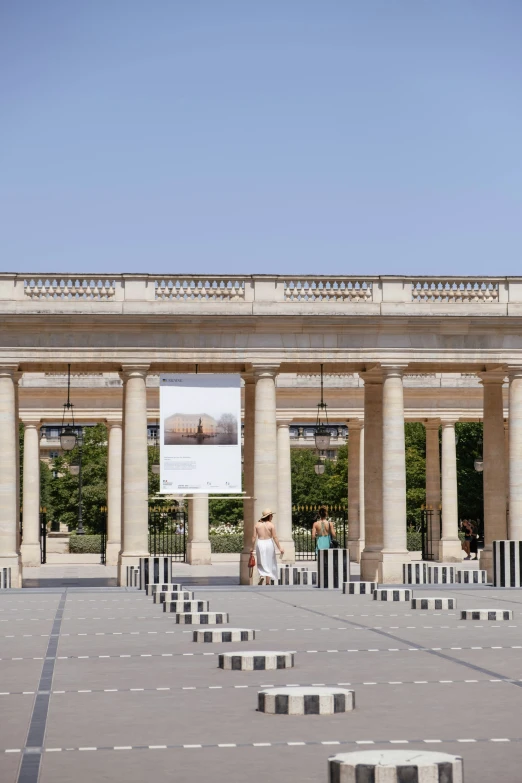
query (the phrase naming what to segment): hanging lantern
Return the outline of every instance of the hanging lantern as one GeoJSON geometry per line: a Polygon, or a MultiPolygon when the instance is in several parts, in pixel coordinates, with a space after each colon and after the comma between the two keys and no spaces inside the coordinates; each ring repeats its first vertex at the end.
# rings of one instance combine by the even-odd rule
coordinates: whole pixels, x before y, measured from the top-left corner
{"type": "Polygon", "coordinates": [[[331,439],[331,434],[328,427],[327,406],[324,402],[323,397],[323,364],[321,364],[320,387],[321,385],[321,400],[317,407],[318,408],[315,432],[315,443],[316,447],[319,451],[324,450],[329,448],[331,439]]]}

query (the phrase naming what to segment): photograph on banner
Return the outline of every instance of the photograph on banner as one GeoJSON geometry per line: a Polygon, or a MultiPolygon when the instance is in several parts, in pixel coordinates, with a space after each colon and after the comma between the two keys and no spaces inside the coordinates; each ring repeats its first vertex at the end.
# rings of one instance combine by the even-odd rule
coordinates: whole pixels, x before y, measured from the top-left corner
{"type": "Polygon", "coordinates": [[[222,493],[241,492],[241,379],[239,375],[227,374],[161,374],[160,382],[160,492],[170,494],[178,492],[189,493],[222,493]]]}

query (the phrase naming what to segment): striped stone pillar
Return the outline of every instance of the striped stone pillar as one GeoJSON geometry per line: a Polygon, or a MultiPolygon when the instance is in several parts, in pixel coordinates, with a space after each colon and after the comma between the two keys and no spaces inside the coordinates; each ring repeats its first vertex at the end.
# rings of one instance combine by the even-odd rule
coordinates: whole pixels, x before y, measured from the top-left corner
{"type": "Polygon", "coordinates": [[[496,587],[522,587],[522,540],[500,540],[493,542],[493,585],[496,587]]]}
{"type": "Polygon", "coordinates": [[[348,582],[350,578],[349,559],[349,550],[345,549],[327,549],[318,551],[318,587],[326,589],[342,589],[343,583],[348,582]]]}

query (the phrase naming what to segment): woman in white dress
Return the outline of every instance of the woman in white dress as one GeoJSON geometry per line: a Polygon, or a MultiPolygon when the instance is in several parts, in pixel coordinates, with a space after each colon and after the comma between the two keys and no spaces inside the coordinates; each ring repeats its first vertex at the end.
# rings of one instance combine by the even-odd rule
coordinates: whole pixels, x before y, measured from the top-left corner
{"type": "Polygon", "coordinates": [[[263,584],[265,578],[267,585],[278,581],[278,569],[276,555],[276,544],[281,555],[284,555],[284,550],[281,546],[277,537],[275,526],[272,521],[273,513],[270,509],[265,509],[262,513],[261,518],[255,525],[251,552],[253,553],[255,547],[257,566],[260,578],[259,585],[263,584]]]}

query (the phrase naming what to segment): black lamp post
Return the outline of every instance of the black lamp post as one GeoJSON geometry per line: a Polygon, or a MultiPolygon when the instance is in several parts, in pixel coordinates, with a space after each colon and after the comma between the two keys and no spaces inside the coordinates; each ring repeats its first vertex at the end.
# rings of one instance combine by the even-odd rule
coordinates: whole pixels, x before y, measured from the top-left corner
{"type": "Polygon", "coordinates": [[[82,499],[82,459],[83,431],[81,427],[76,427],[74,421],[73,405],[70,401],[70,364],[68,364],[67,402],[63,406],[64,408],[60,438],[61,447],[63,451],[70,452],[78,445],[79,452],[78,465],[70,465],[69,469],[72,475],[79,475],[79,495],[77,535],[84,535],[83,522],[82,499]],[[71,423],[66,425],[65,418],[70,412],[71,423]]]}
{"type": "Polygon", "coordinates": [[[327,406],[323,399],[323,364],[321,364],[320,387],[321,385],[321,400],[317,407],[318,408],[315,432],[315,442],[316,448],[320,451],[328,448],[330,445],[331,434],[328,425],[327,406]],[[322,420],[324,414],[324,424],[322,420]]]}

